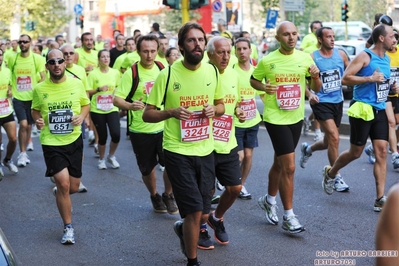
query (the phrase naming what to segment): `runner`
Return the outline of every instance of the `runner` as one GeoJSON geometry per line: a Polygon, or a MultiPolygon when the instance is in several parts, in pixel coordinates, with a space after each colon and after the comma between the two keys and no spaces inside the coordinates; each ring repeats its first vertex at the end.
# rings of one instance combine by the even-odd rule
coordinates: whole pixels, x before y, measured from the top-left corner
{"type": "Polygon", "coordinates": [[[54,176],[57,185],[53,189],[53,193],[56,197],[57,206],[64,224],[64,233],[60,243],[65,244],[75,244],[74,231],[72,224],[72,206],[70,194],[77,192],[79,188],[80,178],[82,174],[83,144],[81,128],[81,124],[89,111],[89,100],[84,90],[82,82],[77,79],[70,78],[65,76],[65,62],[61,50],[52,50],[47,54],[46,61],[47,59],[46,68],[50,74],[49,78],[35,86],[33,93],[32,114],[33,118],[38,129],[41,130],[40,139],[42,145],[43,153],[47,169],[46,176],[54,176]]]}
{"type": "Polygon", "coordinates": [[[298,37],[298,33],[294,24],[285,20],[278,25],[276,39],[280,44],[280,48],[263,57],[257,66],[251,77],[251,84],[253,88],[266,92],[263,118],[267,130],[270,136],[275,152],[273,164],[269,172],[268,194],[258,199],[259,206],[264,210],[267,221],[274,225],[278,224],[276,200],[277,193],[279,190],[284,210],[282,229],[292,233],[298,233],[306,230],[300,223],[293,211],[294,176],[295,170],[295,149],[300,137],[304,111],[304,99],[307,80],[310,84],[310,88],[316,92],[320,90],[321,84],[319,77],[319,70],[310,56],[306,53],[295,49],[298,37]],[[265,78],[266,84],[261,83],[265,78]]]}
{"type": "Polygon", "coordinates": [[[206,45],[206,39],[205,32],[198,23],[188,22],[182,26],[178,34],[178,42],[179,48],[184,58],[181,62],[173,64],[170,68],[163,70],[156,80],[143,115],[143,121],[155,123],[165,120],[165,125],[163,143],[166,170],[170,179],[180,214],[184,221],[175,222],[174,229],[180,240],[180,245],[182,252],[188,259],[188,265],[199,265],[197,257],[197,248],[201,216],[207,217],[210,211],[211,203],[211,195],[215,180],[214,155],[213,157],[214,143],[212,133],[212,120],[214,116],[221,117],[224,113],[223,95],[217,69],[212,65],[205,63],[201,63],[206,45]],[[158,110],[162,105],[164,101],[165,110],[158,110]]]}

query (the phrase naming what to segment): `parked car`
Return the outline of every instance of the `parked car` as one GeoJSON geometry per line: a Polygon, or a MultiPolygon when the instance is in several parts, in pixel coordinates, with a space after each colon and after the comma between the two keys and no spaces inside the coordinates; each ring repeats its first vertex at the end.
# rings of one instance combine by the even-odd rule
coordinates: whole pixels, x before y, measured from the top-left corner
{"type": "Polygon", "coordinates": [[[355,40],[350,40],[346,41],[335,41],[335,45],[343,46],[349,55],[351,60],[357,55],[365,49],[365,41],[355,40]]]}
{"type": "Polygon", "coordinates": [[[11,248],[11,247],[1,228],[0,229],[0,265],[3,266],[17,266],[21,265],[21,264],[16,257],[15,254],[11,248]]]}

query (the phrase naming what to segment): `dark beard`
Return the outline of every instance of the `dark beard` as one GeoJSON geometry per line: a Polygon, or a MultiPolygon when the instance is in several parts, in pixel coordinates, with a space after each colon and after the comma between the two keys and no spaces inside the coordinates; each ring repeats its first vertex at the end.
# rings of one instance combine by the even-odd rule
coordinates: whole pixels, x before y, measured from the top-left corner
{"type": "Polygon", "coordinates": [[[187,52],[189,51],[184,51],[184,57],[188,64],[189,63],[191,65],[196,65],[198,64],[202,61],[204,53],[203,50],[201,55],[192,55],[194,54],[187,52]]]}
{"type": "Polygon", "coordinates": [[[50,76],[52,80],[59,80],[63,78],[65,73],[65,70],[60,73],[62,74],[56,75],[50,72],[50,76]]]}

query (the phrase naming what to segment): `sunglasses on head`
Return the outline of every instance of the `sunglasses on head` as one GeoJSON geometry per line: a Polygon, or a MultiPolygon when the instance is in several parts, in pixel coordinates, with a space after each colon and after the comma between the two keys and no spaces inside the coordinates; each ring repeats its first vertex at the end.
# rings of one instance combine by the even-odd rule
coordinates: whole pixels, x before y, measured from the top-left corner
{"type": "Polygon", "coordinates": [[[18,44],[25,44],[30,43],[30,41],[24,40],[20,40],[19,42],[18,40],[18,44]]]}
{"type": "Polygon", "coordinates": [[[74,55],[74,52],[64,52],[63,55],[66,56],[71,55],[69,56],[74,55]]]}
{"type": "Polygon", "coordinates": [[[51,59],[46,62],[47,64],[51,65],[55,65],[56,63],[61,64],[62,64],[66,61],[62,58],[57,58],[55,59],[51,59]]]}

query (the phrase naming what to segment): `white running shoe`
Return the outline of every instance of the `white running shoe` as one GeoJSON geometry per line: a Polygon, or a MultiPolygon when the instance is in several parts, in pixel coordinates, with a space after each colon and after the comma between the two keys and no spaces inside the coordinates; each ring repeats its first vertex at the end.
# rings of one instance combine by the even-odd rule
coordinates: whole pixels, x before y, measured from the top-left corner
{"type": "Polygon", "coordinates": [[[3,165],[7,167],[11,173],[15,174],[18,173],[18,169],[14,164],[12,160],[7,161],[9,162],[4,162],[3,160],[3,165]]]}
{"type": "Polygon", "coordinates": [[[160,165],[159,166],[159,170],[163,172],[164,172],[165,168],[164,166],[160,165]]]}
{"type": "Polygon", "coordinates": [[[99,170],[103,170],[107,169],[106,162],[105,164],[105,159],[99,159],[98,162],[98,168],[99,170]]]}
{"type": "Polygon", "coordinates": [[[110,156],[110,154],[107,159],[107,162],[110,163],[112,168],[115,169],[119,168],[120,166],[120,165],[117,161],[115,156],[114,155],[110,156]]]}
{"type": "Polygon", "coordinates": [[[34,150],[33,143],[34,142],[29,142],[27,146],[27,151],[33,151],[34,150]]]}
{"type": "Polygon", "coordinates": [[[4,173],[2,168],[0,165],[0,182],[4,176],[4,173]]]}
{"type": "Polygon", "coordinates": [[[61,241],[62,244],[73,244],[75,243],[74,234],[74,229],[71,227],[65,227],[64,229],[64,233],[62,238],[61,241]]]}
{"type": "Polygon", "coordinates": [[[26,152],[22,152],[18,155],[17,166],[21,167],[25,167],[27,164],[27,156],[26,152]]]}
{"type": "Polygon", "coordinates": [[[78,193],[84,193],[88,191],[86,187],[84,186],[82,182],[80,182],[79,189],[78,188],[78,193]]]}
{"type": "Polygon", "coordinates": [[[0,148],[1,151],[4,151],[4,147],[3,143],[1,143],[0,148]]]}

